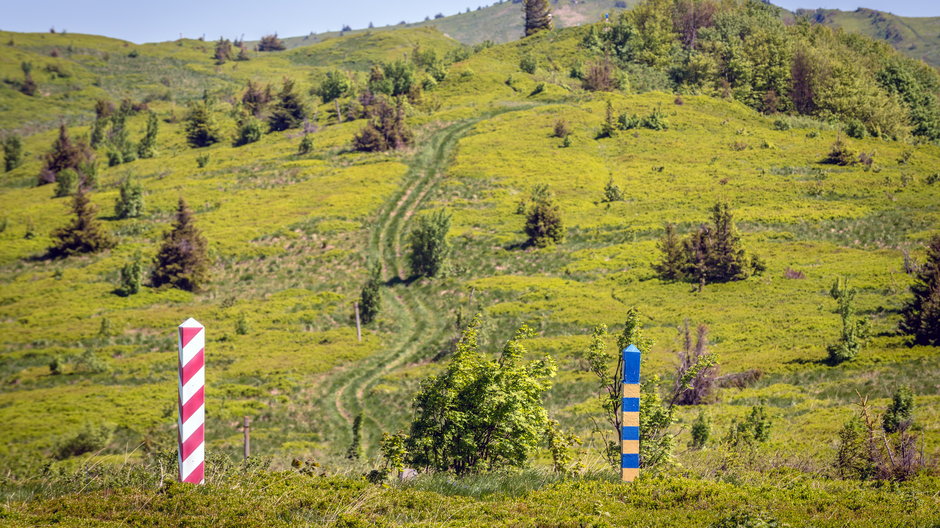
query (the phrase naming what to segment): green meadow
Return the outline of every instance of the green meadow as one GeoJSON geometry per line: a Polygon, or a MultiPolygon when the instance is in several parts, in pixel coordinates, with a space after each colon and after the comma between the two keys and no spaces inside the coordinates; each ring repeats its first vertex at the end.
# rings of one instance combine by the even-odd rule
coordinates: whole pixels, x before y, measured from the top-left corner
{"type": "MultiPolygon", "coordinates": [[[[913,278],[904,269],[905,256],[922,261],[925,243],[940,230],[940,143],[909,136],[850,138],[839,121],[761,112],[715,93],[675,95],[647,68],[626,69],[630,86],[614,92],[587,92],[570,70],[598,57],[580,44],[588,28],[573,27],[493,46],[467,47],[431,27],[360,32],[216,65],[213,42],[190,40],[140,45],[91,35],[0,33],[0,129],[23,137],[24,163],[0,176],[0,513],[3,524],[121,525],[508,526],[848,526],[937,526],[940,485],[940,355],[935,347],[910,345],[897,329],[913,278]],[[549,415],[583,440],[574,450],[582,468],[572,477],[553,476],[548,451],[539,452],[526,470],[469,476],[423,475],[412,481],[369,484],[362,476],[379,465],[382,433],[407,430],[420,380],[441,370],[459,330],[477,313],[484,314],[483,345],[494,353],[523,322],[538,332],[526,345],[533,358],[551,354],[559,368],[545,399],[549,415]],[[644,355],[643,374],[673,382],[683,322],[707,325],[721,376],[759,371],[751,383],[719,388],[714,403],[679,408],[674,465],[623,486],[601,455],[595,424],[602,418],[586,357],[593,327],[606,323],[612,350],[629,308],[637,307],[654,346],[644,355]],[[55,185],[35,186],[44,158],[64,122],[73,138],[89,137],[97,99],[142,103],[160,119],[155,157],[111,166],[99,148],[97,186],[89,195],[117,246],[106,252],[57,260],[44,259],[53,230],[69,221],[71,198],[54,196],[55,185]],[[335,104],[310,93],[330,70],[344,70],[355,86],[365,86],[374,63],[410,58],[415,47],[453,58],[447,74],[404,106],[415,145],[386,153],[359,153],[350,146],[367,119],[338,119],[335,104]],[[840,431],[863,397],[880,414],[901,385],[915,393],[915,422],[927,468],[906,483],[840,479],[834,464],[840,431]],[[730,203],[745,249],[765,261],[767,271],[740,281],[697,286],[661,280],[655,271],[665,222],[685,235],[709,219],[709,209],[719,200],[730,203]],[[174,485],[177,382],[176,326],[190,316],[206,325],[207,487],[174,485]],[[120,269],[139,253],[149,268],[182,196],[209,245],[211,280],[203,292],[145,286],[136,295],[118,296],[120,269]],[[279,87],[289,76],[308,107],[313,151],[298,155],[301,129],[265,133],[258,142],[233,147],[241,96],[249,80],[279,87]],[[417,217],[443,208],[452,214],[451,256],[443,277],[410,278],[406,243],[417,217]],[[872,327],[859,357],[834,367],[826,362],[826,347],[838,339],[841,326],[829,288],[841,276],[857,289],[858,312],[872,327]],[[539,184],[548,184],[564,221],[565,241],[542,249],[525,247],[523,206],[539,184]],[[772,423],[769,440],[746,451],[720,445],[720,437],[761,403],[772,423]],[[357,341],[353,308],[372,262],[382,269],[382,310],[357,341]],[[190,102],[208,100],[223,140],[203,149],[187,145],[184,119],[190,102]],[[662,115],[667,129],[634,128],[598,140],[609,104],[616,114],[662,115]],[[74,457],[56,457],[58,446],[90,426],[113,430],[106,446],[74,457]],[[113,210],[121,182],[131,176],[143,186],[143,215],[119,220],[113,210]],[[874,163],[840,166],[823,162],[837,138],[874,157],[874,163]],[[702,411],[712,420],[712,447],[689,449],[691,423],[702,411]],[[17,90],[22,62],[29,61],[40,93],[30,97],[17,90]],[[346,460],[355,416],[362,415],[362,459],[346,460]],[[253,461],[241,463],[241,417],[250,416],[253,461]],[[623,201],[603,201],[609,180],[623,190],[623,201]],[[571,126],[568,142],[552,134],[559,119],[571,126]],[[519,69],[522,58],[536,58],[534,74],[519,69]]],[[[141,111],[127,121],[132,141],[142,138],[148,115],[141,111]]]]}

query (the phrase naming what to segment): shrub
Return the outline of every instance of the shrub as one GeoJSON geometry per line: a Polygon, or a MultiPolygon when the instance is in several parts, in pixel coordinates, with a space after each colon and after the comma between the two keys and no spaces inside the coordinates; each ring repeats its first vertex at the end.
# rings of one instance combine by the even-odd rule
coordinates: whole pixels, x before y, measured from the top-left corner
{"type": "Polygon", "coordinates": [[[60,442],[55,448],[54,455],[56,459],[61,460],[86,453],[98,451],[106,447],[111,440],[113,429],[112,427],[104,424],[98,424],[86,423],[76,435],[60,442]]]}
{"type": "Polygon", "coordinates": [[[221,137],[219,131],[208,102],[204,100],[192,104],[189,109],[189,112],[185,120],[185,127],[187,140],[190,146],[195,147],[205,147],[221,141],[221,137]]]}
{"type": "Polygon", "coordinates": [[[688,256],[681,241],[677,235],[674,224],[669,223],[665,224],[664,234],[657,246],[662,254],[662,258],[659,264],[654,265],[654,269],[658,274],[661,279],[668,281],[676,281],[685,279],[688,266],[688,256]]]}
{"type": "Polygon", "coordinates": [[[25,95],[30,96],[35,96],[39,88],[31,76],[32,66],[31,62],[21,62],[21,68],[24,74],[24,79],[19,87],[19,91],[25,95]]]}
{"type": "Polygon", "coordinates": [[[780,131],[785,131],[790,130],[791,127],[790,122],[784,119],[776,119],[773,123],[773,129],[780,131]]]}
{"type": "Polygon", "coordinates": [[[845,125],[845,131],[848,136],[857,139],[863,139],[867,137],[868,133],[866,126],[860,120],[856,119],[852,119],[845,125]]]}
{"type": "Polygon", "coordinates": [[[88,348],[82,354],[75,359],[77,370],[80,372],[95,374],[105,373],[111,371],[111,366],[108,360],[95,354],[94,350],[88,348]]]}
{"type": "Polygon", "coordinates": [[[892,398],[892,401],[883,416],[882,423],[883,430],[887,433],[895,433],[907,431],[911,426],[913,422],[914,396],[909,387],[902,386],[897,389],[892,398]]]}
{"type": "Polygon", "coordinates": [[[767,417],[763,401],[758,405],[752,407],[751,411],[743,422],[738,422],[734,419],[729,428],[728,433],[724,439],[725,443],[731,447],[746,446],[753,446],[758,443],[766,442],[769,438],[772,425],[772,421],[767,417]]]}
{"type": "Polygon", "coordinates": [[[565,138],[571,134],[570,124],[565,119],[558,119],[555,123],[553,129],[553,136],[559,138],[565,138]]]}
{"type": "Polygon", "coordinates": [[[241,120],[236,138],[234,142],[234,146],[240,146],[259,141],[263,134],[262,122],[250,114],[241,120]]]}
{"type": "Polygon", "coordinates": [[[432,277],[436,276],[443,271],[450,249],[447,236],[450,226],[451,217],[444,209],[419,217],[410,235],[410,245],[409,262],[413,275],[432,277]]]}
{"type": "Polygon", "coordinates": [[[833,144],[828,155],[823,162],[833,164],[844,166],[852,165],[858,162],[858,152],[851,147],[840,135],[833,144]]]}
{"type": "Polygon", "coordinates": [[[525,19],[524,27],[525,29],[525,36],[527,37],[543,30],[551,30],[553,26],[551,10],[549,6],[548,0],[523,0],[525,19]]]}
{"type": "Polygon", "coordinates": [[[926,261],[921,265],[910,288],[913,298],[906,302],[902,308],[900,330],[909,336],[914,343],[923,345],[940,346],[940,235],[935,235],[928,245],[926,261]]]}
{"type": "Polygon", "coordinates": [[[309,154],[313,149],[313,143],[311,134],[305,133],[302,138],[299,144],[298,149],[298,155],[304,155],[309,154]]]}
{"type": "Polygon", "coordinates": [[[376,262],[368,269],[368,279],[361,289],[359,301],[359,308],[361,320],[363,324],[368,324],[375,320],[381,309],[381,295],[380,291],[381,283],[381,265],[376,262]]]}
{"type": "Polygon", "coordinates": [[[122,180],[119,190],[119,195],[115,203],[115,216],[120,219],[139,217],[143,210],[144,204],[142,187],[133,177],[128,177],[122,180]]]}
{"type": "Polygon", "coordinates": [[[88,145],[81,141],[77,142],[72,141],[64,124],[59,127],[59,134],[51,149],[44,157],[44,162],[38,178],[38,185],[54,183],[59,172],[67,169],[71,169],[79,173],[80,182],[86,178],[94,161],[94,153],[88,145]]]}
{"type": "Polygon", "coordinates": [[[665,115],[662,111],[661,107],[657,106],[652,112],[641,121],[641,126],[648,129],[660,131],[668,129],[668,124],[665,115]]]}
{"type": "Polygon", "coordinates": [[[346,73],[337,70],[328,71],[316,91],[324,103],[327,103],[351,93],[352,89],[352,85],[346,73]]]}
{"type": "Polygon", "coordinates": [[[425,379],[414,401],[415,415],[407,442],[408,458],[418,467],[462,474],[511,467],[523,467],[544,438],[549,418],[541,400],[557,370],[551,357],[526,363],[522,362],[528,353],[522,341],[535,335],[528,327],[522,326],[506,344],[496,360],[479,349],[478,336],[482,321],[479,314],[464,331],[448,364],[441,373],[425,379]]]}
{"type": "Polygon", "coordinates": [[[379,98],[372,107],[372,118],[360,132],[354,137],[353,145],[356,150],[368,152],[376,152],[403,148],[413,143],[413,134],[405,123],[404,108],[400,101],[394,108],[384,100],[379,98]]]}
{"type": "Polygon", "coordinates": [[[830,291],[830,295],[837,303],[837,312],[840,316],[842,321],[842,332],[838,342],[827,347],[829,363],[835,365],[853,359],[859,352],[867,333],[868,327],[867,321],[855,318],[855,310],[854,300],[857,290],[848,286],[846,279],[840,277],[834,283],[830,291]]]}
{"type": "Polygon", "coordinates": [[[23,153],[22,146],[22,140],[17,134],[8,134],[3,139],[2,145],[4,154],[4,170],[8,172],[18,167],[22,162],[23,153]]]}
{"type": "Polygon", "coordinates": [[[289,79],[285,78],[281,91],[277,94],[277,100],[272,111],[271,115],[268,119],[269,126],[272,131],[281,131],[298,127],[303,123],[307,115],[306,109],[298,94],[294,90],[294,81],[289,79]]]}
{"type": "Polygon", "coordinates": [[[117,243],[105,230],[96,217],[97,207],[91,203],[84,188],[79,184],[73,199],[72,210],[75,216],[71,223],[64,227],[55,230],[52,234],[54,241],[53,246],[49,248],[48,255],[53,258],[62,258],[79,254],[99,252],[114,247],[117,243]]]}
{"type": "Polygon", "coordinates": [[[368,85],[370,91],[377,94],[381,93],[393,97],[409,95],[415,85],[415,68],[413,63],[402,60],[389,62],[373,65],[370,74],[368,85]]]}
{"type": "Polygon", "coordinates": [[[696,419],[693,423],[691,429],[691,438],[688,444],[688,448],[697,450],[704,448],[710,438],[711,432],[711,423],[710,421],[703,411],[700,411],[696,419]]]}
{"type": "Polygon", "coordinates": [[[623,87],[619,77],[619,73],[611,60],[605,59],[592,62],[588,65],[587,70],[583,75],[582,85],[585,90],[595,91],[611,92],[623,87]]]}
{"type": "Polygon", "coordinates": [[[605,186],[604,193],[604,197],[602,201],[607,203],[620,201],[624,201],[624,194],[618,185],[616,185],[612,177],[611,177],[605,186]]]}
{"type": "Polygon", "coordinates": [[[58,173],[56,181],[56,188],[54,194],[55,197],[64,197],[73,194],[76,190],[79,184],[78,180],[79,178],[77,173],[71,169],[64,169],[58,173]]]}
{"type": "Polygon", "coordinates": [[[120,284],[116,291],[119,296],[128,296],[133,295],[139,292],[142,286],[143,270],[143,265],[141,257],[138,252],[132,261],[123,266],[120,273],[120,284]]]}
{"type": "Polygon", "coordinates": [[[232,43],[230,40],[220,37],[219,41],[216,43],[213,56],[217,65],[223,64],[227,61],[232,60],[234,51],[232,43]]]}
{"type": "Polygon", "coordinates": [[[156,153],[156,142],[159,126],[157,117],[154,112],[149,112],[148,117],[145,134],[138,145],[138,156],[142,159],[152,158],[156,153]]]}
{"type": "Polygon", "coordinates": [[[529,55],[524,55],[520,61],[519,66],[520,70],[526,73],[533,74],[536,72],[538,65],[537,59],[533,56],[529,55]]]}
{"type": "Polygon", "coordinates": [[[211,159],[209,154],[203,154],[196,157],[197,167],[202,168],[207,166],[211,159]]]}
{"type": "Polygon", "coordinates": [[[564,241],[565,231],[561,217],[559,206],[554,203],[552,197],[548,196],[534,202],[527,215],[524,231],[528,238],[526,244],[542,248],[564,241]]]}
{"type": "Polygon", "coordinates": [[[286,49],[286,47],[281,39],[279,39],[277,33],[270,35],[266,35],[262,37],[256,49],[261,52],[279,51],[286,49]]]}
{"type": "Polygon", "coordinates": [[[151,275],[151,281],[155,287],[166,285],[187,291],[199,291],[207,281],[209,266],[206,241],[194,224],[192,214],[184,199],[180,198],[178,205],[176,219],[171,230],[164,234],[164,240],[155,258],[155,266],[151,275]]]}
{"type": "Polygon", "coordinates": [[[250,332],[250,327],[249,322],[247,317],[244,313],[240,313],[236,322],[235,327],[235,331],[236,335],[248,335],[250,332]]]}

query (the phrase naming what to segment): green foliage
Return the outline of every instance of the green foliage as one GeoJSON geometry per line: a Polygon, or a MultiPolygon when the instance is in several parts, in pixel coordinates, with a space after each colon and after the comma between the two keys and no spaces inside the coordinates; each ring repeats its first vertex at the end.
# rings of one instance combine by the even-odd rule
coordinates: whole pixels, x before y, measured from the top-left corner
{"type": "Polygon", "coordinates": [[[704,411],[700,411],[696,419],[693,423],[691,429],[691,438],[688,445],[689,449],[703,449],[706,445],[711,435],[711,420],[705,415],[704,411]]]}
{"type": "Polygon", "coordinates": [[[395,149],[400,149],[412,144],[414,140],[413,132],[406,125],[403,105],[401,101],[393,107],[383,99],[378,99],[373,107],[372,118],[365,126],[353,139],[353,145],[356,150],[367,152],[380,152],[395,149]]]}
{"type": "Polygon", "coordinates": [[[875,469],[870,450],[875,446],[871,446],[864,423],[860,416],[854,416],[845,423],[838,434],[838,447],[834,465],[842,478],[853,478],[864,479],[872,477],[875,469]]]}
{"type": "Polygon", "coordinates": [[[246,110],[255,117],[260,118],[265,115],[269,105],[274,97],[271,91],[271,85],[267,84],[263,86],[251,80],[249,80],[241,99],[241,103],[246,110]]]}
{"type": "Polygon", "coordinates": [[[824,160],[825,163],[847,166],[858,163],[858,152],[854,149],[844,140],[839,136],[833,144],[828,155],[824,160]]]}
{"type": "Polygon", "coordinates": [[[451,215],[442,209],[430,214],[420,216],[409,236],[409,245],[410,249],[408,257],[410,266],[413,274],[419,276],[433,277],[438,275],[443,271],[450,252],[450,246],[447,237],[451,222],[451,215]]]}
{"type": "Polygon", "coordinates": [[[79,177],[77,172],[69,168],[61,171],[57,174],[56,183],[56,188],[54,194],[55,197],[64,197],[72,195],[76,191],[79,184],[79,177]]]}
{"type": "Polygon", "coordinates": [[[197,148],[200,147],[205,147],[221,141],[221,136],[212,111],[207,101],[203,100],[191,104],[185,122],[185,128],[187,140],[190,146],[197,148]]]}
{"type": "Polygon", "coordinates": [[[24,76],[24,80],[19,86],[19,91],[25,95],[30,96],[35,96],[38,91],[38,87],[31,74],[32,70],[32,63],[25,61],[20,63],[24,76]]]}
{"type": "Polygon", "coordinates": [[[106,373],[111,370],[111,366],[107,359],[98,356],[93,349],[88,348],[81,354],[75,360],[77,372],[96,374],[106,373]]]}
{"type": "Polygon", "coordinates": [[[381,265],[376,261],[369,269],[369,275],[366,282],[361,289],[359,303],[360,317],[363,324],[368,324],[375,320],[381,310],[381,265]]]}
{"type": "Polygon", "coordinates": [[[562,119],[557,119],[553,127],[553,136],[559,138],[567,138],[571,134],[571,130],[570,125],[566,120],[562,119]]]}
{"type": "Polygon", "coordinates": [[[156,113],[149,111],[145,133],[138,145],[138,156],[142,159],[146,159],[153,158],[156,153],[156,144],[159,125],[156,113]]]}
{"type": "Polygon", "coordinates": [[[89,167],[94,161],[94,154],[88,145],[83,142],[72,142],[66,127],[63,123],[59,128],[59,134],[51,149],[44,157],[44,162],[38,177],[38,185],[54,183],[59,172],[68,169],[72,169],[80,174],[80,182],[89,175],[89,167]]]}
{"type": "Polygon", "coordinates": [[[883,415],[882,426],[886,433],[894,433],[903,432],[909,429],[913,423],[914,397],[913,393],[909,387],[905,386],[900,386],[892,396],[892,401],[883,415]]]}
{"type": "Polygon", "coordinates": [[[50,361],[48,365],[50,373],[50,375],[56,376],[62,374],[64,369],[65,362],[61,356],[55,355],[50,361]]]}
{"type": "Polygon", "coordinates": [[[203,168],[207,166],[211,159],[210,155],[207,153],[199,155],[195,158],[198,168],[203,168]]]}
{"type": "Polygon", "coordinates": [[[268,123],[271,131],[281,131],[293,128],[299,127],[307,117],[307,111],[299,95],[294,89],[294,81],[285,77],[282,88],[277,95],[275,103],[270,116],[268,118],[268,123]]]}
{"type": "Polygon", "coordinates": [[[763,443],[769,440],[772,422],[766,413],[763,401],[761,404],[752,407],[750,412],[744,421],[738,422],[736,420],[731,423],[728,433],[723,441],[731,447],[737,447],[742,446],[753,447],[759,443],[763,443]]]}
{"type": "Polygon", "coordinates": [[[250,325],[247,316],[243,313],[241,313],[236,321],[235,330],[236,335],[248,335],[250,332],[250,325]]]}
{"type": "Polygon", "coordinates": [[[940,235],[935,235],[928,244],[926,261],[919,269],[910,288],[913,298],[907,301],[902,308],[902,320],[900,324],[900,330],[912,338],[913,343],[935,346],[940,346],[940,235]]]}
{"type": "Polygon", "coordinates": [[[533,74],[535,73],[538,67],[538,63],[537,58],[531,55],[524,55],[521,59],[519,65],[520,70],[526,73],[533,74]]]}
{"type": "Polygon", "coordinates": [[[109,118],[110,127],[107,134],[108,154],[109,166],[113,166],[134,161],[137,158],[138,148],[129,138],[129,133],[127,129],[127,119],[133,112],[132,103],[128,100],[124,100],[121,104],[118,109],[111,112],[109,118]]]}
{"type": "Polygon", "coordinates": [[[615,184],[614,179],[611,177],[605,186],[604,195],[602,202],[608,203],[615,202],[624,201],[625,197],[623,192],[619,186],[615,184]]]}
{"type": "Polygon", "coordinates": [[[838,342],[827,347],[829,364],[838,364],[855,358],[861,349],[868,332],[868,322],[864,319],[856,318],[856,311],[855,298],[857,290],[849,287],[847,279],[840,277],[834,282],[830,291],[830,295],[837,303],[837,312],[840,316],[842,321],[842,332],[838,342]]]}
{"type": "Polygon", "coordinates": [[[313,151],[313,145],[312,134],[305,133],[302,138],[298,146],[298,155],[306,155],[313,151]]]}
{"type": "Polygon", "coordinates": [[[348,76],[346,73],[338,70],[331,70],[326,73],[324,78],[316,89],[316,93],[324,103],[328,103],[352,93],[353,88],[348,76]]]}
{"type": "Polygon", "coordinates": [[[390,471],[394,470],[400,472],[404,469],[405,462],[409,457],[408,447],[410,439],[405,433],[400,432],[395,434],[384,433],[380,443],[380,450],[384,463],[384,470],[383,475],[387,475],[390,471]]]}
{"type": "Polygon", "coordinates": [[[142,214],[144,206],[143,191],[142,185],[138,181],[132,177],[128,176],[122,180],[119,190],[119,195],[115,203],[114,211],[117,218],[121,219],[138,217],[142,214]]]}
{"type": "Polygon", "coordinates": [[[259,141],[263,134],[263,129],[262,122],[252,115],[248,115],[241,120],[233,146],[241,146],[259,141]]]}
{"type": "Polygon", "coordinates": [[[143,273],[143,263],[139,252],[131,262],[126,263],[122,268],[120,274],[120,284],[116,291],[117,295],[128,296],[136,294],[140,291],[142,285],[143,273]]]}
{"type": "Polygon", "coordinates": [[[641,126],[648,129],[660,131],[668,129],[668,122],[660,106],[657,106],[653,111],[640,122],[641,126]]]}
{"type": "Polygon", "coordinates": [[[4,158],[4,170],[8,172],[18,167],[22,162],[23,154],[22,141],[19,135],[10,133],[4,136],[2,143],[4,158]]]}
{"type": "Polygon", "coordinates": [[[561,216],[560,207],[548,196],[533,203],[527,214],[524,231],[528,238],[526,244],[541,248],[547,247],[554,244],[564,242],[565,230],[561,216]]]}
{"type": "Polygon", "coordinates": [[[346,458],[352,460],[357,460],[362,457],[361,436],[361,430],[363,418],[363,414],[360,412],[355,418],[352,425],[351,432],[352,440],[346,452],[346,458]]]}
{"type": "Polygon", "coordinates": [[[377,94],[381,93],[391,97],[407,96],[415,86],[415,68],[413,63],[403,60],[396,60],[373,65],[368,82],[369,90],[377,94]]]}
{"type": "Polygon", "coordinates": [[[684,280],[686,276],[686,270],[689,268],[688,255],[682,242],[676,232],[675,225],[671,223],[666,223],[663,236],[658,243],[657,247],[662,254],[661,260],[658,264],[654,265],[654,269],[661,279],[668,281],[675,281],[684,280]]]}
{"type": "Polygon", "coordinates": [[[521,341],[534,335],[528,327],[522,326],[506,344],[497,359],[491,359],[479,349],[478,336],[482,320],[478,315],[465,330],[448,364],[441,373],[425,379],[414,401],[415,416],[408,441],[409,460],[419,467],[462,474],[525,465],[536,448],[542,443],[548,420],[542,401],[542,394],[549,389],[556,370],[553,360],[549,357],[527,363],[522,360],[528,354],[521,341]]]}
{"type": "Polygon", "coordinates": [[[573,446],[581,444],[581,439],[576,435],[561,430],[558,420],[549,419],[545,434],[547,438],[548,447],[552,460],[552,470],[556,473],[564,475],[574,475],[580,468],[580,463],[576,462],[572,453],[573,446]]]}
{"type": "Polygon", "coordinates": [[[234,58],[234,51],[232,43],[230,40],[221,37],[216,43],[213,55],[216,64],[221,65],[234,58]]]}
{"type": "MultiPolygon", "coordinates": [[[[857,139],[865,139],[868,134],[867,128],[865,126],[859,119],[851,119],[846,126],[845,131],[848,136],[857,139]]],[[[848,163],[838,163],[844,165],[848,163]]]]}
{"type": "Polygon", "coordinates": [[[260,52],[281,51],[287,48],[286,47],[282,40],[278,38],[277,33],[263,36],[257,46],[257,50],[260,52]]]}
{"type": "Polygon", "coordinates": [[[63,258],[74,255],[100,252],[114,247],[117,243],[106,231],[96,217],[97,207],[91,203],[86,192],[82,186],[78,187],[73,199],[72,210],[75,217],[68,225],[57,229],[52,232],[53,244],[48,251],[48,256],[52,258],[63,258]]]}
{"type": "Polygon", "coordinates": [[[605,115],[605,119],[596,137],[597,139],[610,138],[615,137],[617,134],[618,127],[611,101],[609,99],[606,104],[605,115]]]}
{"type": "Polygon", "coordinates": [[[102,450],[110,443],[114,430],[112,426],[105,424],[99,424],[87,422],[76,435],[65,439],[58,444],[55,448],[54,457],[59,460],[63,460],[71,457],[102,450]]]}
{"type": "Polygon", "coordinates": [[[182,196],[178,204],[176,218],[171,230],[165,233],[163,242],[155,258],[155,266],[151,275],[151,281],[154,287],[165,285],[183,290],[200,291],[208,280],[209,265],[206,240],[195,226],[191,212],[182,196]]]}
{"type": "Polygon", "coordinates": [[[526,37],[545,30],[551,30],[553,27],[552,15],[548,0],[522,0],[524,11],[525,22],[524,27],[526,37]]]}
{"type": "Polygon", "coordinates": [[[775,518],[765,513],[748,511],[744,510],[731,514],[710,525],[709,528],[783,528],[789,525],[780,522],[775,518]]]}

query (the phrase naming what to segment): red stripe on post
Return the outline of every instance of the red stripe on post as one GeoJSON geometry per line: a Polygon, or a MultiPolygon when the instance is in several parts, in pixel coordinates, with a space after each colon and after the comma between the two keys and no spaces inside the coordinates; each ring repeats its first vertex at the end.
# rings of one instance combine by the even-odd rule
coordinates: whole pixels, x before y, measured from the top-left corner
{"type": "Polygon", "coordinates": [[[204,349],[200,349],[198,353],[184,366],[182,366],[180,370],[181,374],[181,379],[182,385],[186,385],[192,378],[204,365],[204,349]]]}
{"type": "Polygon", "coordinates": [[[204,480],[205,466],[204,468],[204,462],[199,464],[192,472],[189,476],[182,480],[182,482],[198,484],[204,480]]]}
{"type": "Polygon", "coordinates": [[[182,459],[185,461],[195,450],[198,447],[203,443],[204,437],[204,425],[199,425],[201,426],[182,443],[182,459]]]}
{"type": "Polygon", "coordinates": [[[204,329],[200,327],[179,327],[181,346],[183,349],[188,345],[191,340],[204,329]]]}
{"type": "Polygon", "coordinates": [[[192,397],[188,401],[183,403],[181,408],[182,418],[182,422],[185,423],[204,403],[204,387],[200,387],[192,397]]]}

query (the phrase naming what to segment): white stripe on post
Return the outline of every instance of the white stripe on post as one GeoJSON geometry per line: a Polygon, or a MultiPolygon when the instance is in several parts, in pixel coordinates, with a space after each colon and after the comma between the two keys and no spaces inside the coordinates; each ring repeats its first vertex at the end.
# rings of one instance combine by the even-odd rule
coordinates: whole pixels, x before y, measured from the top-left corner
{"type": "Polygon", "coordinates": [[[204,466],[205,452],[204,426],[205,420],[205,373],[204,364],[205,330],[203,326],[191,317],[178,327],[179,351],[178,404],[179,408],[178,431],[179,449],[178,453],[179,481],[202,484],[205,480],[205,470],[204,466]]]}

